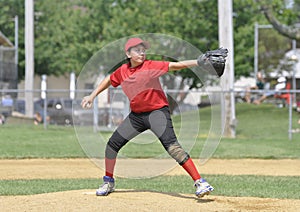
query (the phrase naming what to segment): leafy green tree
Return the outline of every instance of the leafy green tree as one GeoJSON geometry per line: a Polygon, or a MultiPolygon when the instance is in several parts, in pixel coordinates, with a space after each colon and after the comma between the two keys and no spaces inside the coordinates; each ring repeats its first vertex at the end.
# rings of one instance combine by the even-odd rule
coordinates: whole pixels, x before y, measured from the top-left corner
{"type": "Polygon", "coordinates": [[[235,75],[238,79],[239,76],[249,76],[253,72],[254,50],[254,28],[255,22],[260,22],[262,15],[253,15],[257,13],[257,8],[255,4],[254,4],[252,0],[233,0],[233,16],[234,38],[234,49],[235,47],[234,55],[235,71],[235,75]]]}
{"type": "MultiPolygon", "coordinates": [[[[155,1],[135,0],[108,0],[104,1],[80,0],[35,0],[35,74],[62,75],[67,72],[75,71],[78,75],[83,66],[92,55],[105,45],[118,39],[135,34],[152,33],[160,33],[175,36],[189,42],[203,52],[218,47],[218,29],[217,0],[193,0],[189,1],[179,0],[172,1],[168,0],[155,1]]],[[[260,11],[260,5],[251,0],[233,0],[234,42],[235,49],[234,56],[236,77],[248,75],[253,72],[254,30],[255,21],[262,25],[268,23],[260,11]]],[[[1,1],[0,21],[1,31],[14,43],[14,27],[12,19],[15,15],[19,15],[19,75],[21,79],[24,75],[24,2],[19,0],[1,1]]],[[[184,82],[189,81],[190,88],[196,87],[201,84],[195,76],[188,70],[175,73],[181,76],[184,82]]],[[[265,55],[270,55],[273,50],[264,46],[264,41],[260,45],[260,61],[270,61],[265,55]]],[[[280,19],[292,23],[296,16],[288,15],[284,12],[280,19]]],[[[263,64],[260,69],[268,69],[268,64],[263,64]]],[[[268,36],[267,40],[273,41],[268,36]]],[[[263,33],[260,38],[264,38],[263,33]]]]}
{"type": "MultiPolygon", "coordinates": [[[[94,11],[88,8],[87,5],[94,9],[91,1],[86,1],[85,6],[79,1],[70,1],[48,0],[46,1],[36,1],[37,21],[35,25],[35,47],[36,51],[35,55],[36,63],[36,73],[41,74],[46,73],[50,75],[62,75],[67,72],[75,71],[78,74],[84,64],[99,47],[101,35],[101,25],[95,22],[94,11]]],[[[103,22],[103,17],[105,17],[105,12],[104,8],[99,13],[103,12],[102,16],[98,16],[98,20],[103,22]]],[[[110,1],[102,1],[107,3],[110,1]]]]}
{"type": "Polygon", "coordinates": [[[260,7],[266,18],[273,26],[278,32],[285,36],[295,40],[300,41],[300,29],[299,25],[300,17],[300,1],[298,0],[288,1],[294,4],[290,6],[286,5],[286,1],[275,0],[264,0],[260,1],[256,0],[256,1],[260,6],[260,7]]]}
{"type": "MultiPolygon", "coordinates": [[[[182,0],[166,0],[156,1],[134,0],[109,0],[103,1],[83,0],[34,0],[35,19],[35,73],[40,75],[44,74],[51,75],[63,75],[74,70],[78,74],[89,58],[105,45],[124,37],[136,34],[151,33],[159,33],[177,37],[186,41],[204,52],[209,49],[218,48],[218,13],[217,0],[192,0],[188,1],[182,0]]],[[[254,35],[254,26],[255,22],[262,24],[268,23],[260,11],[260,7],[254,0],[233,0],[234,42],[235,77],[250,75],[253,71],[254,35]]],[[[19,0],[6,0],[1,2],[0,21],[1,30],[8,36],[10,40],[14,41],[13,24],[11,20],[15,15],[19,16],[19,72],[20,80],[24,75],[25,64],[24,59],[24,2],[19,0]]],[[[168,80],[167,87],[172,88],[182,88],[187,85],[191,88],[202,86],[200,80],[190,70],[184,70],[169,76],[182,80],[176,85],[171,83],[176,80],[168,80]]],[[[266,70],[270,67],[268,56],[273,54],[276,49],[267,47],[266,42],[261,42],[259,51],[261,56],[259,60],[266,63],[260,63],[260,68],[266,70]]],[[[272,41],[275,40],[262,34],[261,39],[272,41]]],[[[285,18],[290,21],[294,19],[285,18]]]]}
{"type": "MultiPolygon", "coordinates": [[[[167,0],[155,1],[131,0],[129,1],[116,1],[116,3],[111,9],[111,18],[109,23],[108,21],[104,27],[103,34],[104,38],[115,38],[115,39],[136,34],[151,33],[159,33],[177,37],[190,43],[199,49],[204,52],[210,48],[218,48],[218,25],[217,4],[217,0],[209,1],[208,0],[202,1],[193,0],[187,1],[181,0],[171,1],[167,0]]],[[[198,77],[196,77],[194,73],[189,70],[184,70],[182,71],[173,73],[164,78],[163,78],[165,86],[170,89],[183,89],[187,84],[190,88],[199,87],[202,83],[198,77]],[[171,80],[166,80],[170,78],[174,78],[171,80]],[[180,79],[180,81],[174,79],[180,79]]],[[[169,99],[171,111],[175,104],[174,98],[179,102],[183,101],[186,95],[180,95],[177,93],[173,93],[169,95],[169,99]]],[[[193,59],[198,57],[200,55],[193,55],[193,59]]]]}
{"type": "Polygon", "coordinates": [[[300,37],[300,27],[299,29],[300,14],[299,10],[300,6],[300,0],[286,1],[282,1],[278,0],[272,1],[268,0],[256,1],[259,10],[265,17],[263,21],[267,21],[267,23],[272,25],[274,29],[268,29],[260,30],[259,55],[259,70],[263,70],[267,73],[273,71],[277,67],[281,66],[280,61],[284,56],[286,52],[292,48],[292,38],[299,41],[300,37]]]}
{"type": "MultiPolygon", "coordinates": [[[[218,27],[217,0],[202,0],[204,1],[192,0],[187,2],[183,0],[170,1],[166,0],[159,1],[127,0],[94,1],[90,0],[83,1],[77,0],[68,0],[64,1],[54,0],[35,0],[35,70],[36,74],[49,74],[60,75],[72,71],[79,73],[82,67],[89,58],[100,48],[104,45],[110,42],[125,36],[142,33],[163,33],[175,36],[187,41],[203,51],[218,47],[218,27]]],[[[19,76],[24,76],[24,2],[16,0],[7,0],[0,14],[1,26],[5,27],[3,31],[13,40],[13,21],[9,25],[7,20],[18,14],[20,19],[20,32],[19,36],[20,50],[20,66],[22,71],[19,76]]],[[[188,71],[184,71],[180,73],[184,78],[188,78],[192,77],[188,71]]],[[[194,81],[191,87],[195,87],[198,83],[194,81]]],[[[242,68],[243,72],[250,69],[242,68]]],[[[242,64],[246,64],[244,60],[242,64]]]]}

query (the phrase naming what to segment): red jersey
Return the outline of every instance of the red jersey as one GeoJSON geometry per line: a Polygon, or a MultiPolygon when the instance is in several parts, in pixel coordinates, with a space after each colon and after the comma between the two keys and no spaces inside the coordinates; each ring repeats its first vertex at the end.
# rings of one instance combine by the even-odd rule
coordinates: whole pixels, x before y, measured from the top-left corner
{"type": "Polygon", "coordinates": [[[159,79],[159,77],[168,72],[169,66],[169,62],[165,61],[159,61],[145,60],[142,64],[136,67],[132,68],[130,67],[130,63],[124,64],[120,67],[114,72],[110,75],[110,79],[112,86],[116,87],[121,85],[122,89],[130,101],[130,107],[132,111],[138,113],[152,111],[169,105],[165,94],[162,89],[159,79]]]}

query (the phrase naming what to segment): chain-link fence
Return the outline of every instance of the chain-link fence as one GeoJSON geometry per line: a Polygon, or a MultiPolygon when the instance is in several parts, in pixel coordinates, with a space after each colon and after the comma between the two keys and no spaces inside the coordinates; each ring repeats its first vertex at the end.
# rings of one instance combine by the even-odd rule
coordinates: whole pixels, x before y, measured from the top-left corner
{"type": "Polygon", "coordinates": [[[89,126],[93,125],[100,127],[113,128],[118,125],[129,112],[129,104],[123,93],[118,89],[109,89],[108,101],[106,100],[104,104],[100,98],[96,98],[94,104],[97,106],[89,110],[81,108],[81,103],[82,97],[90,93],[93,90],[77,90],[74,98],[70,98],[70,90],[64,89],[49,89],[46,91],[47,95],[46,99],[42,99],[41,96],[42,90],[33,90],[29,91],[20,89],[0,89],[0,93],[5,94],[1,96],[0,103],[0,113],[2,117],[2,120],[6,119],[6,123],[12,123],[16,124],[29,123],[52,125],[63,125],[67,126],[72,125],[89,126]],[[26,104],[25,93],[28,92],[32,92],[34,97],[33,101],[34,109],[33,113],[35,117],[30,117],[26,116],[26,104]]]}
{"type": "MultiPolygon", "coordinates": [[[[90,93],[93,90],[76,90],[75,99],[70,99],[70,90],[58,90],[51,89],[47,90],[47,99],[41,99],[41,90],[35,90],[31,91],[7,89],[0,89],[0,93],[10,93],[17,97],[3,96],[0,102],[0,114],[6,119],[7,123],[32,123],[48,125],[63,125],[68,126],[74,124],[80,126],[94,126],[94,130],[111,130],[118,126],[130,111],[128,99],[120,88],[110,88],[106,97],[99,96],[95,100],[93,109],[87,110],[81,108],[81,103],[82,97],[90,93]],[[33,92],[35,97],[34,100],[34,117],[26,117],[25,112],[25,103],[24,92],[33,92]],[[106,99],[105,103],[102,99],[106,99]]],[[[240,103],[245,102],[244,98],[245,90],[238,89],[234,91],[210,90],[195,91],[169,90],[165,91],[168,97],[176,98],[176,95],[186,95],[185,101],[179,102],[177,101],[172,114],[179,114],[183,112],[194,110],[213,105],[220,105],[221,95],[230,92],[234,92],[235,99],[235,103],[240,103]]],[[[299,99],[293,99],[293,94],[300,95],[300,90],[282,90],[280,94],[285,94],[291,97],[287,99],[283,98],[270,97],[264,101],[275,105],[273,107],[287,107],[290,114],[286,116],[290,123],[287,131],[291,136],[292,128],[292,114],[295,108],[300,113],[300,104],[299,99]]],[[[252,98],[258,98],[263,95],[265,91],[259,90],[250,90],[252,98]]],[[[270,91],[276,92],[271,89],[270,91]]]]}
{"type": "Polygon", "coordinates": [[[0,89],[3,90],[7,90],[7,92],[2,92],[0,93],[0,97],[2,97],[6,95],[10,95],[13,99],[17,97],[15,92],[9,92],[9,89],[17,89],[18,81],[18,73],[17,66],[15,62],[15,49],[10,47],[8,47],[0,46],[0,89]]]}

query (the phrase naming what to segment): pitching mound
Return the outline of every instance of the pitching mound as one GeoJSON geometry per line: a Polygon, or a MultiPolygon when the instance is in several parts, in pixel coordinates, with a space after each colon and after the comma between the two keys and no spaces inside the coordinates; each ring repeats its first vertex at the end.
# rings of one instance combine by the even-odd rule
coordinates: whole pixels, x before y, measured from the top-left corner
{"type": "Polygon", "coordinates": [[[25,196],[1,197],[1,207],[13,211],[96,211],[147,211],[151,212],[156,211],[297,211],[300,206],[300,200],[293,200],[271,199],[262,198],[242,197],[207,196],[201,199],[197,198],[191,194],[165,193],[160,193],[144,191],[126,190],[118,190],[106,197],[97,197],[94,190],[80,190],[76,191],[72,191],[44,194],[25,196]]]}
{"type": "MultiPolygon", "coordinates": [[[[61,192],[23,196],[0,196],[0,200],[1,208],[7,211],[105,211],[208,211],[298,211],[300,207],[300,200],[273,199],[267,198],[239,197],[207,196],[201,199],[197,198],[192,194],[163,193],[135,190],[122,190],[118,189],[107,197],[97,197],[94,190],[82,190],[61,192]]],[[[33,159],[31,160],[0,160],[0,173],[1,179],[34,179],[38,178],[42,179],[53,178],[84,178],[95,177],[95,174],[103,172],[87,159],[73,159],[63,160],[53,159],[47,160],[33,159]]],[[[289,175],[300,176],[300,160],[252,160],[248,159],[242,160],[219,160],[213,159],[203,166],[199,167],[201,173],[210,174],[237,174],[241,175],[250,173],[260,175],[289,175]],[[281,172],[277,171],[279,166],[281,172]]],[[[179,167],[167,174],[185,174],[179,167]]]]}

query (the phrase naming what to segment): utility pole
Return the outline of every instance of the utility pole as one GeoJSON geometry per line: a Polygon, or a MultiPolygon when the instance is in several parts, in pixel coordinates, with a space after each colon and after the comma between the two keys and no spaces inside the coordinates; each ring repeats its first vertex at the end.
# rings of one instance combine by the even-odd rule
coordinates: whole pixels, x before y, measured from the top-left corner
{"type": "Polygon", "coordinates": [[[16,71],[18,74],[18,45],[19,47],[18,41],[18,37],[19,39],[18,34],[19,33],[18,30],[19,32],[18,28],[19,30],[18,16],[15,16],[14,20],[15,24],[15,43],[14,41],[15,47],[15,59],[16,71]]]}
{"type": "Polygon", "coordinates": [[[25,112],[28,117],[33,117],[34,108],[33,103],[33,95],[34,73],[34,4],[33,0],[25,0],[25,101],[25,112]]]}
{"type": "Polygon", "coordinates": [[[224,105],[222,105],[222,116],[223,118],[222,123],[224,127],[224,136],[228,137],[235,138],[236,134],[236,122],[235,109],[234,86],[234,49],[233,40],[232,7],[232,0],[218,0],[218,15],[219,37],[219,43],[221,47],[228,48],[229,51],[225,69],[225,73],[221,79],[221,86],[224,92],[225,90],[224,97],[224,105]]]}

